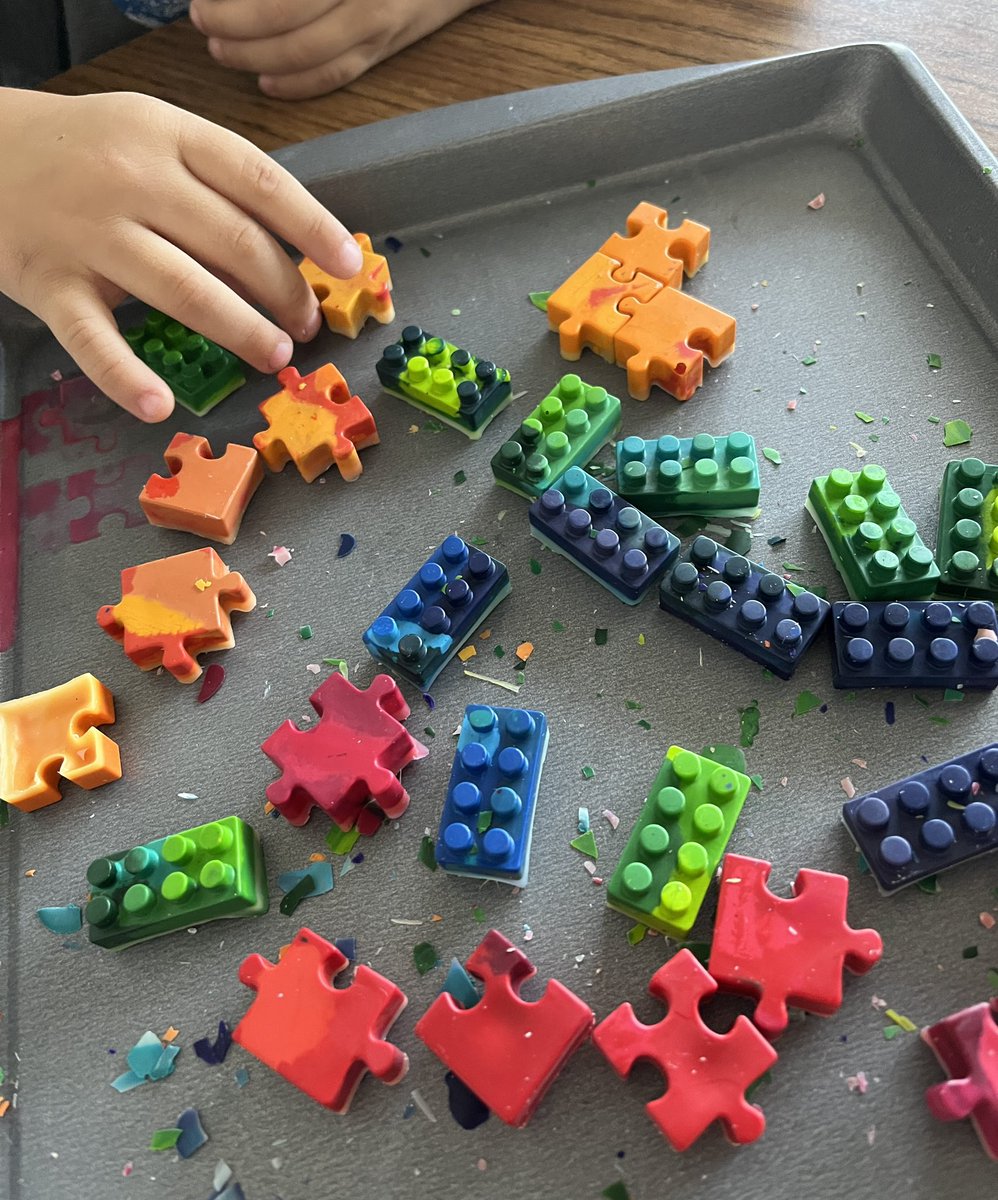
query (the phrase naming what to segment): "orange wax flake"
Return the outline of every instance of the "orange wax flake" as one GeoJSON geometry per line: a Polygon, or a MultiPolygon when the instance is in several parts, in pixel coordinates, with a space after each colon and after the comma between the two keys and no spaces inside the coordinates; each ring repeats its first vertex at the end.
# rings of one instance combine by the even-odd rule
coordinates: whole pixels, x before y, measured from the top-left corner
{"type": "Polygon", "coordinates": [[[212,586],[211,581],[199,578],[194,581],[194,586],[201,592],[212,586]]]}
{"type": "Polygon", "coordinates": [[[326,855],[319,853],[314,853],[309,856],[308,862],[312,863],[317,862],[322,862],[326,861],[326,855]]]}
{"type": "Polygon", "coordinates": [[[171,1025],[163,1035],[160,1040],[166,1043],[172,1043],[179,1035],[180,1031],[171,1025]]]}
{"type": "Polygon", "coordinates": [[[29,869],[24,872],[24,876],[27,878],[34,878],[37,873],[37,869],[29,869]]]}
{"type": "Polygon", "coordinates": [[[265,802],[264,809],[265,815],[268,815],[275,810],[275,805],[269,800],[265,802]]]}
{"type": "Polygon", "coordinates": [[[524,662],[526,662],[534,652],[534,647],[532,643],[528,642],[524,642],[517,647],[515,653],[517,658],[524,662]]]}
{"type": "MultiPolygon", "coordinates": [[[[264,471],[262,460],[254,448],[230,443],[221,457],[215,459],[206,438],[178,432],[163,454],[170,476],[151,475],[139,496],[140,506],[151,524],[190,533],[225,544],[232,544],[239,530],[246,508],[263,479],[264,471]]],[[[198,588],[210,586],[210,581],[194,581],[198,588]]]]}
{"type": "Polygon", "coordinates": [[[490,638],[492,633],[491,629],[485,629],[480,632],[479,636],[481,640],[486,640],[490,638]]]}
{"type": "Polygon", "coordinates": [[[118,745],[95,727],[115,723],[113,694],[91,674],[84,674],[54,688],[0,704],[0,799],[23,812],[33,811],[61,800],[59,776],[88,790],[122,777],[118,745]]]}
{"type": "Polygon", "coordinates": [[[0,1097],[0,1118],[3,1118],[6,1114],[10,1107],[10,1102],[4,1098],[0,1097]]]}
{"type": "Polygon", "coordinates": [[[360,477],[362,468],[359,451],[379,443],[379,437],[373,416],[358,396],[352,394],[344,378],[333,364],[328,363],[303,378],[292,365],[277,374],[283,389],[260,404],[260,409],[270,428],[253,436],[254,445],[272,471],[279,471],[292,460],[305,481],[310,483],[335,464],[344,480],[351,482],[360,477]]]}
{"type": "Polygon", "coordinates": [[[278,960],[279,962],[290,949],[291,949],[292,943],[288,943],[279,947],[278,954],[278,960]]]}
{"type": "Polygon", "coordinates": [[[391,298],[392,282],[386,258],[374,252],[369,236],[363,233],[355,233],[354,239],[363,251],[363,265],[357,275],[345,280],[329,275],[306,257],[298,267],[318,300],[329,329],[354,339],[371,316],[384,325],[394,320],[395,312],[391,298]]]}
{"type": "Polygon", "coordinates": [[[468,662],[469,660],[477,655],[477,649],[473,646],[467,646],[458,652],[458,656],[461,662],[468,662]]]}
{"type": "Polygon", "coordinates": [[[203,672],[196,656],[205,652],[231,648],[235,644],[230,621],[231,611],[250,612],[256,605],[255,595],[239,573],[230,571],[214,549],[207,547],[122,570],[121,575],[122,600],[116,605],[105,605],[97,612],[97,621],[111,637],[123,645],[126,656],[144,671],[162,666],[184,684],[194,682],[203,672]],[[209,581],[213,586],[202,590],[194,586],[197,580],[209,581]]]}

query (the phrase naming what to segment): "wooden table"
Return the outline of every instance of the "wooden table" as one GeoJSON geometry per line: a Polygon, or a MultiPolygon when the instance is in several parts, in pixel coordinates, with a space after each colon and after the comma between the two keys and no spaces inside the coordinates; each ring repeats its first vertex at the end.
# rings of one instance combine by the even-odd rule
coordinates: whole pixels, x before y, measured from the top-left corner
{"type": "Polygon", "coordinates": [[[753,59],[855,41],[897,40],[914,48],[989,146],[998,147],[998,98],[991,73],[998,49],[998,5],[984,0],[798,0],[493,0],[377,67],[348,88],[316,100],[289,103],[260,96],[253,80],[216,65],[206,51],[204,39],[185,21],[148,34],[50,82],[48,90],[71,94],[127,89],[150,93],[232,128],[266,149],[416,110],[505,92],[594,77],[696,64],[753,59]]]}

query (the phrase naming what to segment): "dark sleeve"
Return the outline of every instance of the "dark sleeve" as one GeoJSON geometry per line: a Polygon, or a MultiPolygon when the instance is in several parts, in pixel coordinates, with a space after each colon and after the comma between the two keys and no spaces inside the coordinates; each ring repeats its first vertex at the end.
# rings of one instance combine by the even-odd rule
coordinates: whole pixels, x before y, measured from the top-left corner
{"type": "Polygon", "coordinates": [[[109,0],[36,0],[0,0],[0,86],[34,87],[78,62],[84,62],[142,33],[142,27],[127,19],[109,0]]]}

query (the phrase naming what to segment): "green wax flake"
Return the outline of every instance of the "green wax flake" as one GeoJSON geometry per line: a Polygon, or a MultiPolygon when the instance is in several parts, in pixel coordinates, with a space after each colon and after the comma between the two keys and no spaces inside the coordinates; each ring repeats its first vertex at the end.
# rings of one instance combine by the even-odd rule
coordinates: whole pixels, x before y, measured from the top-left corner
{"type": "Polygon", "coordinates": [[[345,831],[334,826],[327,834],[325,840],[332,854],[339,855],[348,855],[359,838],[359,829],[355,828],[345,831]]]}
{"type": "Polygon", "coordinates": [[[540,562],[532,558],[530,560],[530,570],[533,575],[537,576],[541,574],[542,568],[540,562]]]}
{"type": "Polygon", "coordinates": [[[313,631],[310,625],[305,625],[299,628],[299,636],[301,640],[310,640],[313,636],[313,631]]]}
{"type": "Polygon", "coordinates": [[[479,834],[486,832],[492,824],[493,814],[491,810],[479,812],[477,820],[477,827],[479,834]]]}
{"type": "Polygon", "coordinates": [[[627,931],[627,940],[634,947],[644,940],[647,933],[647,928],[640,924],[636,924],[627,931]]]}
{"type": "Polygon", "coordinates": [[[164,1151],[174,1148],[182,1134],[182,1130],[178,1128],[160,1129],[153,1133],[150,1143],[150,1149],[154,1151],[164,1151]]]}
{"type": "Polygon", "coordinates": [[[459,486],[465,483],[467,478],[466,474],[462,469],[454,473],[453,482],[455,486],[459,486]]]}
{"type": "Polygon", "coordinates": [[[760,712],[757,701],[753,700],[745,708],[739,709],[740,719],[740,743],[742,747],[751,747],[759,732],[760,724],[760,712]]]}
{"type": "Polygon", "coordinates": [[[827,600],[828,596],[827,586],[819,584],[811,584],[807,587],[809,591],[823,599],[827,600]]]}
{"type": "Polygon", "coordinates": [[[477,535],[469,540],[469,544],[479,548],[487,544],[487,539],[479,535],[477,535]]]}
{"type": "Polygon", "coordinates": [[[637,641],[640,646],[644,646],[646,643],[646,639],[644,633],[639,633],[637,641]]]}
{"type": "Polygon", "coordinates": [[[625,703],[626,708],[630,711],[642,711],[643,707],[642,703],[626,698],[625,703]]]}
{"type": "Polygon", "coordinates": [[[652,728],[651,724],[646,720],[642,719],[637,722],[638,726],[646,731],[650,731],[652,728]]]}
{"type": "Polygon", "coordinates": [[[935,724],[942,726],[947,726],[950,722],[949,718],[941,716],[930,715],[929,719],[935,724]]]}
{"type": "Polygon", "coordinates": [[[0,1085],[2,1085],[5,1079],[5,1074],[4,1069],[0,1066],[0,1085]]]}
{"type": "Polygon", "coordinates": [[[477,905],[473,910],[473,916],[476,922],[483,923],[486,921],[486,914],[484,909],[477,905]]]}
{"type": "Polygon", "coordinates": [[[627,1188],[622,1181],[618,1181],[605,1188],[601,1194],[604,1200],[630,1200],[630,1195],[627,1188]]]}
{"type": "Polygon", "coordinates": [[[531,303],[537,308],[542,311],[547,311],[547,303],[552,291],[534,291],[528,293],[528,297],[531,303]]]}
{"type": "Polygon", "coordinates": [[[982,173],[986,175],[991,175],[993,172],[993,168],[990,166],[982,166],[982,173]]]}
{"type": "Polygon", "coordinates": [[[454,317],[460,316],[462,310],[459,308],[452,308],[450,311],[450,315],[454,317]]]}
{"type": "Polygon", "coordinates": [[[592,829],[570,841],[570,846],[578,851],[594,860],[598,860],[598,849],[592,829]]]}
{"type": "Polygon", "coordinates": [[[962,959],[967,960],[976,959],[979,954],[979,948],[975,945],[964,947],[962,954],[962,959]]]}
{"type": "Polygon", "coordinates": [[[557,633],[564,632],[566,628],[564,624],[557,620],[552,621],[552,630],[557,633]]]}
{"type": "Polygon", "coordinates": [[[431,418],[422,424],[422,431],[432,433],[438,433],[443,432],[445,426],[433,418],[431,418]]]}
{"type": "Polygon", "coordinates": [[[420,246],[419,248],[421,255],[425,258],[431,258],[431,253],[426,247],[420,246]]]}
{"type": "Polygon", "coordinates": [[[279,908],[282,914],[289,916],[293,915],[301,902],[315,890],[315,879],[310,873],[306,873],[291,890],[284,895],[280,901],[279,908]]]}
{"type": "Polygon", "coordinates": [[[496,658],[501,659],[505,657],[505,651],[501,644],[496,644],[493,649],[493,653],[496,658]]]}
{"type": "Polygon", "coordinates": [[[795,702],[793,714],[794,717],[805,715],[822,706],[822,700],[809,690],[804,690],[798,694],[795,702]]]}
{"type": "Polygon", "coordinates": [[[806,565],[802,565],[789,562],[784,562],[782,565],[784,571],[791,573],[798,573],[803,572],[809,569],[806,565]]]}
{"type": "Polygon", "coordinates": [[[883,1033],[884,1039],[888,1041],[892,1040],[899,1035],[902,1031],[897,1025],[891,1025],[883,1028],[883,1033]]]}
{"type": "Polygon", "coordinates": [[[944,429],[944,446],[952,447],[971,443],[973,431],[967,422],[961,419],[955,419],[946,422],[944,429]]]}
{"type": "Polygon", "coordinates": [[[434,738],[436,735],[435,730],[432,726],[428,726],[424,727],[424,733],[427,737],[434,738]]]}
{"type": "Polygon", "coordinates": [[[6,827],[9,823],[9,807],[7,803],[1,800],[0,801],[0,828],[6,827]]]}
{"type": "Polygon", "coordinates": [[[930,875],[918,881],[916,885],[920,891],[928,895],[938,895],[941,891],[941,887],[935,875],[930,875]]]}
{"type": "Polygon", "coordinates": [[[435,856],[435,844],[433,838],[428,835],[424,835],[421,840],[418,855],[418,861],[428,869],[432,871],[436,871],[438,866],[435,856]]]}
{"type": "Polygon", "coordinates": [[[743,752],[739,747],[728,744],[707,745],[700,750],[700,756],[716,762],[742,774],[746,774],[746,759],[743,752]]]}
{"type": "Polygon", "coordinates": [[[925,708],[931,707],[931,701],[920,695],[916,693],[914,694],[914,698],[919,704],[925,708]]]}
{"type": "Polygon", "coordinates": [[[864,423],[867,424],[873,423],[874,417],[867,413],[858,410],[854,412],[855,417],[864,423]]]}
{"type": "Polygon", "coordinates": [[[785,543],[787,540],[786,536],[780,535],[775,535],[767,538],[767,544],[771,547],[777,547],[785,543]]]}
{"type": "Polygon", "coordinates": [[[597,184],[597,179],[588,179],[587,182],[587,188],[594,188],[597,184]]]}
{"type": "Polygon", "coordinates": [[[340,674],[346,679],[349,679],[349,669],[347,661],[342,659],[325,658],[321,660],[324,665],[335,667],[340,674]]]}
{"type": "Polygon", "coordinates": [[[926,359],[928,367],[935,370],[941,369],[942,365],[942,361],[941,356],[935,353],[928,353],[926,359]]]}
{"type": "Polygon", "coordinates": [[[750,775],[749,777],[754,787],[761,793],[765,791],[764,779],[761,775],[755,774],[757,775],[750,775]]]}
{"type": "Polygon", "coordinates": [[[817,360],[813,354],[808,354],[800,360],[802,366],[809,367],[816,364],[817,360]]]}
{"type": "Polygon", "coordinates": [[[416,945],[413,949],[413,961],[421,977],[437,966],[440,961],[436,950],[432,944],[427,942],[423,942],[416,945]]]}
{"type": "Polygon", "coordinates": [[[726,544],[726,548],[734,554],[745,555],[751,550],[752,542],[752,535],[747,529],[735,528],[727,540],[726,544]]]}
{"type": "Polygon", "coordinates": [[[608,641],[608,630],[604,628],[596,628],[594,637],[595,645],[600,646],[605,646],[608,641]]]}
{"type": "Polygon", "coordinates": [[[763,447],[763,453],[764,457],[773,464],[777,466],[781,465],[782,461],[782,455],[778,450],[771,447],[763,447]]]}
{"type": "Polygon", "coordinates": [[[865,875],[870,874],[870,868],[866,859],[862,854],[857,852],[857,869],[861,875],[865,875]]]}
{"type": "Polygon", "coordinates": [[[687,950],[705,967],[707,967],[710,955],[711,947],[711,942],[684,942],[678,949],[687,950]]]}
{"type": "Polygon", "coordinates": [[[998,992],[998,969],[993,968],[988,970],[987,977],[989,991],[993,994],[998,992]]]}
{"type": "Polygon", "coordinates": [[[768,1070],[745,1090],[745,1098],[749,1103],[757,1090],[764,1086],[769,1084],[772,1080],[772,1071],[768,1070]]]}
{"type": "Polygon", "coordinates": [[[937,416],[929,416],[927,419],[928,422],[937,425],[940,423],[941,419],[937,416]]]}
{"type": "Polygon", "coordinates": [[[869,440],[873,443],[878,443],[880,439],[878,434],[869,434],[869,440]]]}
{"type": "Polygon", "coordinates": [[[275,614],[275,610],[271,608],[266,611],[265,616],[267,618],[273,618],[274,614],[275,614]]]}
{"type": "Polygon", "coordinates": [[[943,699],[947,702],[962,702],[965,698],[965,693],[959,689],[947,688],[944,691],[943,699]]]}
{"type": "Polygon", "coordinates": [[[595,770],[590,766],[582,766],[581,771],[582,777],[586,780],[592,780],[595,776],[595,770]]]}

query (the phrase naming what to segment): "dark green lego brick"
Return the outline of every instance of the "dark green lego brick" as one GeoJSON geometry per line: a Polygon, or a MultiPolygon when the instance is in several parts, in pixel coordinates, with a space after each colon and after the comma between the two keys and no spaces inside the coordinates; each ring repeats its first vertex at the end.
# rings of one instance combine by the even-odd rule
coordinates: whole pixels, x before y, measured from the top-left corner
{"type": "Polygon", "coordinates": [[[197,415],[204,415],[245,383],[245,365],[233,354],[160,312],[150,311],[142,325],[125,331],[123,335],[137,356],[170,386],[177,403],[197,415]]]}
{"type": "Polygon", "coordinates": [[[805,506],[820,531],[851,598],[855,600],[926,599],[933,594],[940,574],[931,552],[919,536],[914,522],[907,516],[882,467],[870,464],[857,473],[844,469],[837,469],[812,481],[805,506]]]}
{"type": "Polygon", "coordinates": [[[619,494],[650,515],[700,514],[722,516],[752,516],[759,505],[760,481],[757,452],[754,439],[743,431],[723,436],[702,434],[682,439],[667,435],[652,441],[632,436],[618,442],[616,449],[617,488],[619,494]]]}
{"type": "Polygon", "coordinates": [[[497,483],[532,500],[551,487],[572,466],[585,467],[598,450],[613,436],[620,422],[621,401],[603,388],[589,385],[574,374],[566,374],[522,423],[515,437],[502,445],[490,462],[497,483]]]}
{"type": "Polygon", "coordinates": [[[222,918],[266,913],[269,903],[262,848],[254,830],[235,815],[93,861],[86,872],[91,896],[84,913],[91,942],[108,949],[120,949],[161,935],[222,918]]]}
{"type": "Polygon", "coordinates": [[[998,466],[986,464],[974,457],[948,463],[945,469],[939,497],[939,517],[936,557],[941,573],[936,589],[937,594],[962,598],[998,599],[998,466]]]}
{"type": "Polygon", "coordinates": [[[668,751],[606,890],[608,905],[647,926],[676,939],[686,939],[694,923],[752,784],[748,776],[674,745],[668,751]]]}

